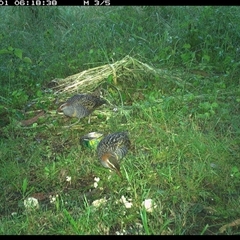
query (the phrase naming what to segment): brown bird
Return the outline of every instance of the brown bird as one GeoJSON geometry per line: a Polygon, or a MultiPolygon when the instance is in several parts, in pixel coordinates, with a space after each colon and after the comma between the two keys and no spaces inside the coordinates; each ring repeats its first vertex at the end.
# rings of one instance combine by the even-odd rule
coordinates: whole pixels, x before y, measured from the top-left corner
{"type": "Polygon", "coordinates": [[[78,121],[70,126],[74,125],[79,122],[81,118],[89,116],[88,123],[90,123],[90,116],[93,111],[97,108],[106,103],[106,100],[103,99],[98,96],[94,93],[95,94],[82,93],[84,94],[79,94],[75,95],[70,98],[63,104],[57,109],[57,112],[62,111],[66,116],[73,117],[77,117],[78,121]]]}
{"type": "Polygon", "coordinates": [[[127,132],[115,132],[117,133],[112,133],[103,138],[99,143],[97,147],[97,154],[98,158],[103,166],[112,170],[114,170],[121,178],[120,166],[120,162],[122,159],[127,153],[131,143],[130,142],[127,132]]]}

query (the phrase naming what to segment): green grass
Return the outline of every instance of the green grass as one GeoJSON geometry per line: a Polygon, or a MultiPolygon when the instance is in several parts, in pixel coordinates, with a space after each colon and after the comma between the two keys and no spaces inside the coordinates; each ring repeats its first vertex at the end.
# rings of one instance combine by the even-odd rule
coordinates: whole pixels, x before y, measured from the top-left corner
{"type": "Polygon", "coordinates": [[[239,225],[227,227],[223,233],[221,227],[238,219],[239,215],[240,156],[239,149],[240,110],[239,71],[239,23],[240,17],[238,7],[208,7],[111,7],[107,8],[81,7],[61,7],[46,9],[7,7],[0,9],[3,18],[0,37],[1,80],[0,101],[1,126],[0,135],[0,184],[2,193],[0,197],[0,234],[10,235],[15,234],[155,234],[183,235],[188,234],[231,235],[240,233],[239,225]],[[120,76],[117,86],[121,94],[124,106],[120,106],[119,95],[109,89],[108,100],[117,104],[119,107],[117,113],[104,106],[94,112],[89,126],[87,119],[82,119],[77,126],[70,128],[62,127],[75,121],[55,113],[59,103],[48,84],[53,78],[63,78],[89,68],[120,60],[128,54],[158,69],[165,70],[167,74],[136,71],[130,76],[120,76]],[[80,137],[89,132],[96,131],[106,133],[128,130],[130,134],[131,148],[121,164],[122,179],[100,165],[94,150],[88,149],[80,144],[80,137]],[[38,119],[38,123],[28,127],[19,127],[18,122],[29,117],[25,112],[29,112],[43,108],[47,112],[46,117],[38,119]],[[23,203],[29,196],[38,199],[39,208],[27,210],[23,203]],[[147,199],[152,199],[156,205],[153,212],[147,212],[142,206],[142,202],[147,199]],[[133,205],[128,209],[120,200],[123,196],[133,205]],[[104,198],[106,203],[94,208],[93,202],[104,198]],[[94,183],[96,177],[101,178],[96,189],[94,183]]]}

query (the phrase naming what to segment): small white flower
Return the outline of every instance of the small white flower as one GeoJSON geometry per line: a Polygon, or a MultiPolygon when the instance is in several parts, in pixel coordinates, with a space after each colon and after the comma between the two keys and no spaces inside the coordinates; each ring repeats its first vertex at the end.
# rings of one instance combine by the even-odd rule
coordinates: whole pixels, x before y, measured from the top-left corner
{"type": "Polygon", "coordinates": [[[130,202],[124,202],[125,207],[127,208],[131,208],[133,204],[130,202]]]}
{"type": "Polygon", "coordinates": [[[100,178],[96,177],[94,177],[94,181],[97,182],[101,181],[100,180],[100,178]]]}
{"type": "Polygon", "coordinates": [[[144,207],[145,208],[147,212],[153,212],[153,209],[157,207],[157,205],[153,203],[153,200],[151,199],[147,199],[142,202],[142,207],[144,207]]]}
{"type": "Polygon", "coordinates": [[[17,214],[17,212],[12,212],[11,214],[12,216],[16,216],[17,214]]]}
{"type": "Polygon", "coordinates": [[[107,202],[106,198],[101,198],[103,199],[99,199],[92,202],[92,205],[95,207],[101,207],[99,206],[107,202]]]}
{"type": "Polygon", "coordinates": [[[24,205],[26,209],[37,209],[39,208],[39,204],[37,199],[32,197],[28,197],[30,198],[24,200],[24,205]]]}
{"type": "Polygon", "coordinates": [[[50,195],[49,197],[50,199],[50,203],[55,203],[57,198],[58,198],[58,194],[57,194],[54,196],[50,195]]]}
{"type": "Polygon", "coordinates": [[[50,203],[54,203],[56,200],[55,196],[54,198],[53,196],[50,200],[50,203]]]}
{"type": "Polygon", "coordinates": [[[71,182],[71,176],[66,176],[66,180],[67,182],[71,182]]]}
{"type": "Polygon", "coordinates": [[[98,187],[98,183],[100,180],[100,178],[96,177],[94,177],[94,184],[93,184],[95,189],[96,188],[98,187]]]}
{"type": "Polygon", "coordinates": [[[118,235],[126,235],[126,233],[127,233],[125,229],[123,229],[122,232],[118,231],[115,232],[117,236],[118,235]]]}
{"type": "Polygon", "coordinates": [[[120,202],[122,202],[125,206],[126,208],[130,208],[134,205],[133,204],[132,201],[131,203],[132,199],[128,199],[128,202],[124,196],[121,196],[120,202]]]}

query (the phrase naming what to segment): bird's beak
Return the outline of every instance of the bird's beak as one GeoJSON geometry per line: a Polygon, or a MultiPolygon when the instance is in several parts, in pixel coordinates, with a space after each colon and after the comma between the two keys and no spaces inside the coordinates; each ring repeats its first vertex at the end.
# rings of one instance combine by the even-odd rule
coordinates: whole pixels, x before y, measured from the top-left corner
{"type": "Polygon", "coordinates": [[[65,106],[63,104],[61,105],[57,108],[56,113],[57,113],[62,111],[62,107],[65,106]]]}
{"type": "Polygon", "coordinates": [[[116,172],[120,178],[123,178],[121,172],[116,170],[116,172]]]}

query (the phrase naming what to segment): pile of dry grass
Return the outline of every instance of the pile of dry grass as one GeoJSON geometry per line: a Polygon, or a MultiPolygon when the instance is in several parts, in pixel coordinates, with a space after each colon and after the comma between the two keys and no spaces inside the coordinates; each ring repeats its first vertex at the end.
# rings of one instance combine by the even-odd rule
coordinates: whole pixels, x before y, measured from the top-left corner
{"type": "Polygon", "coordinates": [[[88,90],[94,89],[101,83],[110,77],[113,79],[113,83],[117,86],[118,79],[122,78],[126,79],[133,79],[138,77],[137,74],[148,73],[148,72],[155,73],[156,71],[155,69],[144,63],[143,63],[136,59],[129,56],[126,56],[121,60],[111,64],[108,64],[86,70],[76,74],[69,76],[64,79],[55,79],[53,80],[56,86],[52,88],[55,95],[56,94],[67,93],[71,94],[79,92],[90,91],[88,90]]]}

